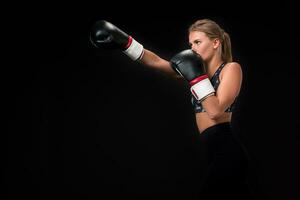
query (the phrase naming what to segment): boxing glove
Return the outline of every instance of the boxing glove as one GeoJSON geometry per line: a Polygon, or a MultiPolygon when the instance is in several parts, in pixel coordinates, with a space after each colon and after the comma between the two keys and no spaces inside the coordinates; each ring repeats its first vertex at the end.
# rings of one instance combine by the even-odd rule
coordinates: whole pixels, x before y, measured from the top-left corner
{"type": "Polygon", "coordinates": [[[95,22],[91,29],[90,34],[90,40],[93,45],[98,48],[107,49],[119,49],[121,50],[128,56],[133,60],[137,60],[141,58],[143,54],[144,50],[143,45],[142,45],[135,40],[129,35],[124,32],[110,22],[103,20],[102,20],[95,22]]]}
{"type": "Polygon", "coordinates": [[[202,101],[207,97],[213,95],[214,95],[215,91],[214,88],[211,83],[208,76],[205,72],[205,67],[202,58],[191,50],[189,48],[188,50],[184,50],[178,53],[171,58],[170,63],[173,69],[177,72],[184,78],[188,81],[190,85],[190,89],[193,95],[197,100],[201,102],[202,101]]]}

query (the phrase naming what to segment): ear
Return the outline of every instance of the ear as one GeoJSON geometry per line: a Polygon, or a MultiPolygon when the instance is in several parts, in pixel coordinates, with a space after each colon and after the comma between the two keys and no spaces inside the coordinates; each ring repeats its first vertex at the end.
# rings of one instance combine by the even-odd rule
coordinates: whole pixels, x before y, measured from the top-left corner
{"type": "Polygon", "coordinates": [[[219,38],[215,38],[214,40],[213,38],[213,48],[216,49],[221,45],[220,39],[219,38]]]}

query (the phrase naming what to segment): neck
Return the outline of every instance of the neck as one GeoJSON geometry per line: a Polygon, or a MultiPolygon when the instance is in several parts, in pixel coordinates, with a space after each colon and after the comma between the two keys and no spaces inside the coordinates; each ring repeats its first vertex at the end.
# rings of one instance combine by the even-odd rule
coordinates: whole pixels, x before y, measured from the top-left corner
{"type": "Polygon", "coordinates": [[[207,73],[209,77],[213,76],[213,75],[217,69],[223,62],[223,60],[218,56],[213,56],[215,57],[211,57],[213,58],[209,60],[206,64],[207,69],[207,73]]]}

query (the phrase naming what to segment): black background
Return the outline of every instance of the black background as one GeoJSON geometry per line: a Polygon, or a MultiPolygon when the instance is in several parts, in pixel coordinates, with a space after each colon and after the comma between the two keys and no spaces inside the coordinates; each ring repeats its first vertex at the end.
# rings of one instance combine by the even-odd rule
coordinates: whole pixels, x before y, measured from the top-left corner
{"type": "Polygon", "coordinates": [[[3,38],[3,43],[7,43],[4,60],[8,60],[3,68],[3,111],[6,121],[4,135],[4,166],[3,171],[6,196],[10,199],[23,198],[46,199],[117,199],[121,198],[140,199],[197,199],[199,185],[202,175],[203,167],[201,144],[198,140],[193,110],[190,102],[188,86],[134,62],[121,52],[96,49],[90,44],[88,36],[89,29],[94,22],[100,19],[108,20],[133,37],[148,49],[167,59],[181,50],[187,48],[187,27],[197,19],[210,18],[220,24],[231,36],[234,58],[241,64],[244,74],[244,81],[237,109],[233,117],[233,125],[248,149],[252,161],[250,182],[258,200],[262,194],[267,199],[299,199],[299,168],[298,87],[298,55],[299,35],[296,6],[280,3],[265,5],[245,3],[235,4],[236,8],[228,4],[193,3],[185,5],[162,6],[153,2],[142,2],[134,9],[130,3],[118,6],[123,12],[116,11],[114,5],[98,4],[74,4],[67,5],[53,4],[35,5],[35,9],[23,9],[21,4],[6,17],[10,19],[4,31],[9,36],[3,38]]]}

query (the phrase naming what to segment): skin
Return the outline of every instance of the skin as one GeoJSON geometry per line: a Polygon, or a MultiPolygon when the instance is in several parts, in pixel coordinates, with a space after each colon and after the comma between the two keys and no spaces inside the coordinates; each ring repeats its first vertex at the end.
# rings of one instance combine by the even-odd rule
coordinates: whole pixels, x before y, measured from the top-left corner
{"type": "MultiPolygon", "coordinates": [[[[202,101],[202,105],[206,111],[201,113],[196,113],[196,120],[198,128],[200,133],[209,127],[220,123],[227,122],[231,122],[232,113],[224,112],[226,108],[230,106],[239,93],[240,91],[242,80],[242,73],[241,66],[235,62],[231,62],[226,64],[220,74],[220,83],[215,95],[209,97],[202,101]]],[[[210,39],[204,32],[194,31],[189,33],[189,43],[192,50],[196,53],[201,56],[205,64],[207,75],[211,78],[219,66],[224,62],[221,57],[221,43],[218,38],[210,39]]],[[[169,62],[161,58],[157,55],[149,50],[145,49],[144,54],[140,61],[141,63],[145,65],[163,72],[167,74],[172,76],[177,79],[182,79],[172,68],[169,62]]]]}

